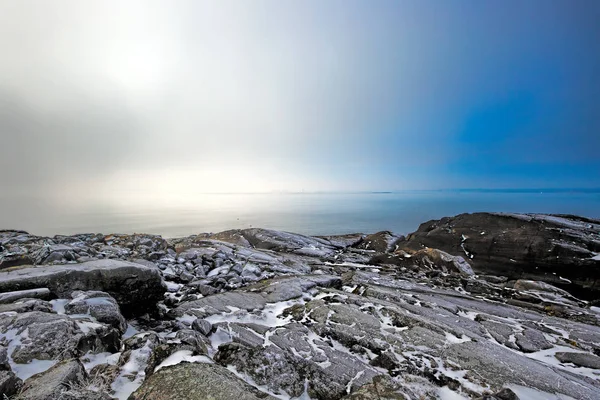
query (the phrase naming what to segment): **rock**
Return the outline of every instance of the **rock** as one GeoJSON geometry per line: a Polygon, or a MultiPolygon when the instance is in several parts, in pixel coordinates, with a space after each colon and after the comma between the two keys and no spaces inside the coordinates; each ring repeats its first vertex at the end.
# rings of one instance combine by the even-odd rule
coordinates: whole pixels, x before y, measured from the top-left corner
{"type": "Polygon", "coordinates": [[[0,370],[0,394],[3,398],[7,398],[12,396],[19,392],[22,386],[22,380],[17,377],[12,371],[6,370],[0,370]]]}
{"type": "Polygon", "coordinates": [[[10,292],[0,293],[0,304],[5,304],[14,302],[20,299],[29,298],[36,298],[46,300],[50,298],[50,290],[46,288],[41,288],[39,289],[34,289],[18,291],[10,292]]]}
{"type": "Polygon", "coordinates": [[[512,390],[508,388],[505,388],[500,391],[491,395],[485,395],[482,397],[480,397],[476,400],[520,400],[520,399],[512,390]]]}
{"type": "Polygon", "coordinates": [[[417,231],[407,236],[407,239],[399,244],[399,248],[419,250],[425,247],[436,248],[455,255],[466,254],[474,270],[478,273],[505,276],[512,280],[525,279],[546,282],[564,289],[577,297],[591,300],[600,297],[600,287],[596,283],[600,278],[600,259],[594,259],[594,255],[600,252],[600,222],[572,216],[561,216],[534,214],[508,214],[474,213],[424,222],[417,231]]]}
{"type": "Polygon", "coordinates": [[[388,231],[384,231],[369,235],[368,235],[362,239],[359,243],[353,246],[355,248],[366,250],[374,251],[378,253],[386,253],[395,250],[397,243],[405,238],[404,236],[398,235],[388,231]]]}
{"type": "Polygon", "coordinates": [[[555,355],[556,358],[563,363],[571,363],[576,365],[580,367],[585,367],[595,369],[600,369],[600,357],[588,353],[572,352],[557,352],[555,355]]]}
{"type": "MultiPolygon", "coordinates": [[[[344,400],[408,400],[410,399],[400,392],[400,388],[388,378],[384,376],[376,376],[372,382],[361,386],[358,390],[351,394],[342,398],[344,400]]],[[[414,399],[419,398],[415,396],[414,399]]]]}
{"type": "Polygon", "coordinates": [[[192,329],[193,329],[198,332],[205,336],[209,335],[212,329],[212,324],[209,322],[203,319],[198,318],[192,322],[192,329]]]}
{"type": "Polygon", "coordinates": [[[414,266],[426,270],[437,270],[441,269],[445,272],[453,272],[466,277],[474,275],[474,272],[468,262],[462,256],[453,256],[441,250],[426,248],[414,252],[412,251],[406,252],[402,250],[392,254],[383,254],[374,256],[368,263],[377,265],[384,264],[392,264],[401,267],[409,267],[414,266]]]}
{"type": "Polygon", "coordinates": [[[14,337],[9,344],[9,356],[15,363],[24,364],[28,363],[35,359],[40,360],[58,360],[79,355],[78,345],[83,335],[77,324],[66,316],[39,312],[29,312],[10,317],[0,318],[0,331],[8,333],[8,337],[14,337]]]}
{"type": "Polygon", "coordinates": [[[54,296],[61,298],[67,298],[73,292],[77,290],[97,290],[106,292],[116,299],[125,315],[138,315],[153,310],[157,302],[162,299],[166,288],[158,270],[129,262],[114,260],[98,260],[79,264],[72,264],[36,267],[22,267],[18,270],[8,271],[0,271],[0,292],[23,290],[48,287],[54,296]]]}
{"type": "Polygon", "coordinates": [[[10,364],[9,366],[7,347],[3,346],[0,345],[0,370],[2,371],[6,370],[10,370],[10,364]]]}
{"type": "Polygon", "coordinates": [[[169,400],[173,399],[184,400],[229,400],[233,399],[242,400],[275,400],[275,397],[266,394],[249,385],[226,369],[217,365],[200,363],[196,364],[185,363],[163,368],[145,380],[141,387],[130,396],[128,400],[169,400]]]}
{"type": "Polygon", "coordinates": [[[101,323],[105,323],[117,329],[121,334],[125,332],[127,328],[127,322],[121,314],[116,300],[107,293],[99,291],[89,291],[85,292],[79,291],[74,291],[70,296],[74,299],[65,304],[65,310],[66,314],[87,314],[94,318],[101,323]]]}
{"type": "Polygon", "coordinates": [[[63,393],[69,390],[71,386],[75,385],[82,384],[87,375],[83,366],[79,360],[74,359],[60,362],[46,371],[35,375],[26,380],[19,396],[19,400],[51,400],[60,399],[63,393]]]}
{"type": "Polygon", "coordinates": [[[525,329],[523,332],[516,335],[516,344],[522,351],[530,353],[551,348],[554,346],[547,341],[547,340],[541,332],[537,330],[531,329],[525,329]]]}

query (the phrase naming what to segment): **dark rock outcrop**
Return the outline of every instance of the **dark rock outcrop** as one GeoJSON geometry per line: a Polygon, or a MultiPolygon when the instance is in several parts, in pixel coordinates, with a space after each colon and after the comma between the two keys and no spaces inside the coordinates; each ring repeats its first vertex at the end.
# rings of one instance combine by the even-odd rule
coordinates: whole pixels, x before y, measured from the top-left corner
{"type": "Polygon", "coordinates": [[[407,236],[406,240],[399,243],[399,247],[418,251],[424,247],[439,249],[454,255],[464,255],[477,273],[508,277],[510,279],[525,279],[543,281],[562,288],[578,297],[592,300],[600,298],[600,260],[596,255],[600,250],[600,221],[571,216],[554,216],[534,214],[509,214],[476,213],[444,218],[423,223],[417,231],[407,236]]]}

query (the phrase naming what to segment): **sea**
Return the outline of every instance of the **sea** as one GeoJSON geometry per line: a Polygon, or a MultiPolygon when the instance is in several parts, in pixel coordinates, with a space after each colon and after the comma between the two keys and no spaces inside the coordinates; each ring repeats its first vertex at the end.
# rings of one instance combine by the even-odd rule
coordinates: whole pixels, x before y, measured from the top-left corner
{"type": "Polygon", "coordinates": [[[422,222],[462,213],[489,212],[572,214],[593,218],[600,218],[600,190],[533,190],[437,190],[347,193],[278,193],[206,194],[198,195],[184,206],[141,206],[93,205],[65,206],[42,199],[22,199],[0,198],[0,229],[21,229],[39,235],[90,233],[142,233],[159,234],[165,237],[181,237],[200,233],[256,227],[280,230],[310,235],[330,235],[360,232],[369,233],[385,230],[406,234],[415,231],[422,222]]]}

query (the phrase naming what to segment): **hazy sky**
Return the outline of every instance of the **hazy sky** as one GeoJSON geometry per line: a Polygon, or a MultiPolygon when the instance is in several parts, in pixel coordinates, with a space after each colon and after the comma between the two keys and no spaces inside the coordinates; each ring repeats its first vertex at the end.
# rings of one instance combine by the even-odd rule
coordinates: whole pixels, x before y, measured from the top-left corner
{"type": "Polygon", "coordinates": [[[190,193],[287,190],[381,190],[468,187],[600,187],[600,0],[484,1],[147,1],[54,1],[0,0],[0,189],[5,193],[47,195],[62,193],[98,198],[114,196],[168,199],[190,193]]]}

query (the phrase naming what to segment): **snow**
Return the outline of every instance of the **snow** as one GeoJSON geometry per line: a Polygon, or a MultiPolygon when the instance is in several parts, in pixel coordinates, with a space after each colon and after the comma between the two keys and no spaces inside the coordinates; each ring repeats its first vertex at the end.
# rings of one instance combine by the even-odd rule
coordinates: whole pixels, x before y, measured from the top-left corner
{"type": "Polygon", "coordinates": [[[274,303],[267,303],[260,313],[250,313],[244,310],[235,309],[230,307],[231,313],[215,314],[210,316],[205,319],[213,325],[222,322],[250,323],[254,323],[272,328],[286,325],[291,321],[291,316],[284,318],[280,317],[284,310],[296,304],[301,304],[305,301],[301,299],[292,300],[274,303]]]}
{"type": "Polygon", "coordinates": [[[97,365],[104,364],[116,365],[121,353],[117,353],[113,354],[108,352],[104,352],[95,354],[89,352],[80,358],[85,368],[88,372],[97,365]]]}
{"type": "Polygon", "coordinates": [[[71,300],[65,299],[54,299],[56,300],[51,300],[50,302],[54,311],[58,314],[65,314],[65,305],[71,300]]]}
{"type": "Polygon", "coordinates": [[[183,350],[175,352],[171,355],[155,368],[153,372],[158,372],[161,368],[178,364],[182,362],[188,362],[192,363],[196,362],[205,363],[214,363],[211,359],[205,356],[201,355],[196,356],[192,356],[192,351],[188,350],[183,350]]]}
{"type": "Polygon", "coordinates": [[[453,391],[446,386],[442,387],[438,390],[438,395],[440,400],[468,400],[468,397],[466,397],[453,391]]]}
{"type": "Polygon", "coordinates": [[[471,341],[471,338],[463,334],[461,338],[459,338],[451,333],[450,332],[446,332],[445,336],[446,338],[446,342],[449,344],[457,344],[471,341]]]}
{"type": "Polygon", "coordinates": [[[38,373],[44,372],[56,364],[59,361],[53,360],[42,360],[33,359],[29,363],[25,364],[21,364],[11,363],[11,367],[14,373],[20,378],[24,380],[38,373]]]}
{"type": "Polygon", "coordinates": [[[576,400],[569,396],[562,394],[558,393],[553,394],[545,392],[535,389],[519,385],[514,384],[510,384],[506,386],[513,391],[520,399],[535,400],[576,400]]]}
{"type": "Polygon", "coordinates": [[[130,355],[128,362],[122,367],[119,375],[112,384],[111,387],[114,391],[114,397],[120,400],[126,400],[142,383],[145,377],[145,370],[147,363],[152,351],[151,342],[147,341],[143,348],[133,350],[130,355]],[[133,380],[129,378],[133,376],[133,380]]]}
{"type": "Polygon", "coordinates": [[[126,332],[123,335],[123,339],[126,339],[135,335],[140,332],[135,327],[128,323],[126,332]]]}
{"type": "Polygon", "coordinates": [[[592,256],[592,260],[595,260],[600,261],[600,254],[596,254],[593,258],[592,256]]]}
{"type": "Polygon", "coordinates": [[[179,291],[183,285],[168,281],[164,280],[166,281],[164,281],[167,287],[167,291],[173,293],[175,293],[179,291]]]}

